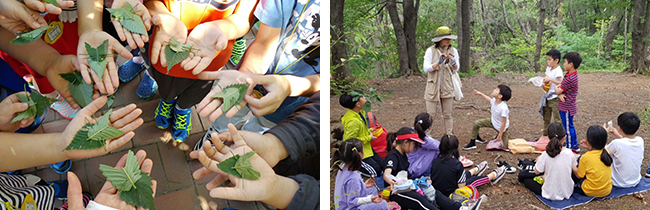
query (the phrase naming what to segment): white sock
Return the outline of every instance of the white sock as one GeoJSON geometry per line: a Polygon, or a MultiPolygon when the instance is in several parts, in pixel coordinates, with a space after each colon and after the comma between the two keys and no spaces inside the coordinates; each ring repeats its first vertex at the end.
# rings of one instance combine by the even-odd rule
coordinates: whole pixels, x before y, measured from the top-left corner
{"type": "Polygon", "coordinates": [[[175,106],[175,110],[176,109],[180,111],[184,111],[189,109],[191,108],[183,109],[178,106],[178,104],[176,104],[175,106]]]}
{"type": "Polygon", "coordinates": [[[132,59],[133,62],[137,64],[141,64],[144,63],[144,59],[140,56],[134,56],[132,59]]]}

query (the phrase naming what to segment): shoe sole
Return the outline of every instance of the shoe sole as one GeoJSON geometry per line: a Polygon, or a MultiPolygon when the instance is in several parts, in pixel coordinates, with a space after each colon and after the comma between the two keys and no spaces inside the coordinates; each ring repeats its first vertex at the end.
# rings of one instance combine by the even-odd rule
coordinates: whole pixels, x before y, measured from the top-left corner
{"type": "Polygon", "coordinates": [[[476,143],[480,143],[484,144],[488,142],[486,141],[484,141],[476,140],[476,143]]]}
{"type": "Polygon", "coordinates": [[[157,128],[164,130],[168,128],[170,127],[168,126],[165,127],[161,126],[157,126],[157,128]]]}
{"type": "Polygon", "coordinates": [[[645,176],[645,177],[650,178],[650,173],[646,173],[645,176]]]}
{"type": "Polygon", "coordinates": [[[475,149],[478,147],[474,146],[472,147],[464,147],[463,150],[468,150],[475,149]]]}

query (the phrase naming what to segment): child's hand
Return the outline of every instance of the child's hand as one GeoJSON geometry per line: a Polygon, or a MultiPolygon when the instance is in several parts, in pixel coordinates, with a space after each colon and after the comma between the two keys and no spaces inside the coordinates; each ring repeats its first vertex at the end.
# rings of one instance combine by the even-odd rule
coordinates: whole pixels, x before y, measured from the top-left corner
{"type": "Polygon", "coordinates": [[[69,82],[61,77],[60,74],[72,72],[75,69],[80,69],[76,55],[64,55],[62,56],[56,56],[49,60],[47,67],[49,67],[46,72],[46,77],[54,89],[75,109],[79,107],[78,103],[74,99],[68,89],[69,82]]]}
{"type": "Polygon", "coordinates": [[[181,63],[181,66],[186,70],[192,70],[192,74],[197,75],[207,68],[213,60],[217,53],[225,49],[228,43],[228,37],[217,27],[208,23],[203,23],[194,28],[187,38],[187,43],[192,43],[194,47],[198,48],[198,52],[194,52],[192,56],[181,63]]]}
{"type": "Polygon", "coordinates": [[[375,179],[374,178],[371,178],[367,179],[364,183],[366,188],[369,188],[374,187],[375,183],[375,179]]]}
{"type": "Polygon", "coordinates": [[[152,64],[157,64],[160,57],[160,64],[165,67],[167,66],[164,50],[167,45],[172,37],[180,42],[185,43],[187,36],[187,29],[184,23],[177,18],[170,14],[157,14],[152,17],[152,22],[155,27],[156,25],[156,33],[152,40],[151,56],[151,60],[152,64]]]}
{"type": "Polygon", "coordinates": [[[71,7],[75,5],[75,2],[71,0],[56,0],[59,5],[59,7],[56,6],[52,4],[37,0],[24,0],[24,4],[29,8],[36,11],[42,12],[46,12],[52,14],[59,14],[63,11],[61,10],[64,9],[71,7]]]}
{"type": "MultiPolygon", "coordinates": [[[[118,19],[114,19],[110,22],[112,22],[121,41],[127,41],[131,49],[136,49],[136,47],[143,47],[145,42],[148,42],[149,38],[148,34],[141,34],[133,33],[123,28],[123,27],[118,19]]],[[[138,16],[143,20],[146,30],[149,31],[151,27],[152,23],[150,14],[148,10],[140,0],[115,0],[110,8],[116,9],[117,8],[122,8],[127,2],[131,5],[138,16]]]]}
{"type": "Polygon", "coordinates": [[[483,94],[479,91],[475,90],[474,89],[472,93],[475,95],[480,95],[483,94]]]}
{"type": "MultiPolygon", "coordinates": [[[[123,131],[123,135],[115,139],[106,140],[106,144],[104,148],[100,148],[91,150],[66,150],[64,152],[68,159],[90,158],[106,154],[109,152],[118,148],[130,141],[135,135],[133,131],[143,124],[143,120],[139,117],[142,112],[134,103],[113,111],[109,118],[111,126],[123,131]]],[[[80,129],[88,122],[95,122],[93,116],[99,109],[103,107],[107,100],[107,97],[103,96],[89,103],[90,104],[79,111],[60,136],[59,145],[60,151],[63,151],[69,144],[80,129]]]]}
{"type": "Polygon", "coordinates": [[[587,140],[581,140],[580,142],[580,146],[583,148],[588,149],[586,150],[591,150],[591,146],[589,144],[587,140]]]}
{"type": "Polygon", "coordinates": [[[550,82],[552,80],[547,76],[546,75],[543,79],[543,82],[546,83],[550,82]]]}
{"type": "Polygon", "coordinates": [[[566,98],[565,94],[560,94],[559,96],[558,94],[558,98],[561,102],[565,102],[566,98]]]}
{"type": "Polygon", "coordinates": [[[279,108],[282,103],[291,93],[292,85],[286,77],[281,75],[253,75],[246,80],[251,86],[262,85],[269,93],[260,98],[255,97],[251,95],[245,95],[245,101],[247,102],[252,113],[257,116],[262,116],[273,113],[279,108]]]}
{"type": "Polygon", "coordinates": [[[103,31],[94,30],[90,30],[83,33],[79,38],[77,49],[77,57],[81,73],[84,80],[87,84],[92,84],[93,80],[97,89],[103,94],[113,94],[115,90],[119,85],[119,82],[117,68],[115,61],[117,56],[112,55],[116,53],[125,58],[130,59],[133,57],[130,51],[119,43],[114,37],[103,31]],[[103,82],[99,77],[95,71],[91,69],[87,59],[89,55],[84,44],[86,43],[95,48],[102,44],[106,40],[108,40],[107,53],[105,60],[109,62],[103,73],[103,82]]]}
{"type": "Polygon", "coordinates": [[[379,196],[373,196],[372,195],[371,200],[376,203],[381,203],[381,202],[383,199],[379,196]]]}
{"type": "Polygon", "coordinates": [[[44,27],[48,25],[44,18],[37,12],[28,8],[28,7],[21,3],[16,1],[0,0],[0,26],[14,33],[26,31],[30,29],[34,29],[44,27]]]}
{"type": "MultiPolygon", "coordinates": [[[[113,208],[122,209],[135,210],[136,208],[128,204],[121,199],[117,189],[113,186],[111,182],[106,181],[94,200],[97,203],[113,208]]],[[[72,172],[68,172],[67,176],[68,182],[68,193],[67,191],[68,205],[68,209],[85,209],[83,205],[82,192],[81,184],[77,176],[72,172]]],[[[144,150],[140,150],[135,154],[138,160],[145,160],[140,163],[140,169],[144,172],[150,174],[152,169],[153,163],[152,159],[146,159],[146,153],[144,150]]],[[[116,165],[116,168],[123,168],[126,163],[126,159],[127,155],[125,153],[116,165]]],[[[151,180],[154,198],[155,196],[157,182],[156,180],[151,180]]]]}
{"type": "MultiPolygon", "coordinates": [[[[236,132],[240,135],[233,135],[233,132],[213,133],[212,138],[216,141],[228,141],[233,142],[235,141],[234,137],[240,136],[252,150],[253,150],[268,163],[269,166],[274,167],[279,161],[289,157],[289,155],[284,145],[277,137],[270,133],[262,134],[242,130],[238,131],[235,127],[229,129],[236,132]]],[[[194,151],[195,155],[190,155],[198,157],[198,151],[194,151]]]]}
{"type": "Polygon", "coordinates": [[[0,104],[0,131],[5,132],[13,132],[19,129],[19,128],[26,127],[30,125],[34,122],[34,118],[29,118],[21,120],[17,122],[11,123],[11,122],[18,114],[20,112],[27,110],[28,104],[20,101],[17,96],[17,94],[30,94],[26,92],[19,92],[11,95],[5,98],[0,104]]]}
{"type": "MultiPolygon", "coordinates": [[[[228,110],[222,110],[221,106],[223,102],[219,99],[213,99],[212,96],[222,91],[221,87],[224,88],[231,84],[246,83],[246,78],[251,76],[236,70],[221,70],[214,72],[203,72],[197,76],[198,78],[204,80],[217,80],[218,85],[214,85],[213,88],[197,106],[196,109],[200,116],[205,117],[209,116],[208,120],[213,121],[226,112],[226,117],[232,117],[247,103],[245,99],[239,104],[235,105],[228,110]]],[[[251,85],[245,95],[251,95],[254,85],[251,85]]]]}

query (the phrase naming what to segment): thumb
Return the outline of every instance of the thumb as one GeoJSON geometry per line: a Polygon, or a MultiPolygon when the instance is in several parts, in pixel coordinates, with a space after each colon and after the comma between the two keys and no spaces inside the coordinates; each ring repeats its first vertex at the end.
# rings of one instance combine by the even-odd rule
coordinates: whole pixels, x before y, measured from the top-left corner
{"type": "Polygon", "coordinates": [[[37,16],[30,13],[36,13],[35,11],[29,10],[22,10],[22,11],[18,13],[18,17],[24,22],[30,26],[31,28],[36,29],[47,25],[45,22],[45,25],[44,25],[38,22],[43,22],[45,21],[40,21],[35,17],[42,17],[39,15],[37,16]]]}
{"type": "Polygon", "coordinates": [[[102,96],[94,100],[89,104],[87,106],[80,110],[79,114],[82,116],[91,116],[101,108],[102,108],[107,101],[107,97],[106,96],[102,96]]]}
{"type": "Polygon", "coordinates": [[[163,21],[162,20],[162,16],[160,15],[154,15],[151,20],[153,24],[154,25],[159,26],[161,25],[163,21]]]}
{"type": "Polygon", "coordinates": [[[85,209],[83,205],[82,188],[81,184],[77,176],[72,172],[68,172],[67,174],[68,186],[67,199],[68,197],[68,208],[71,209],[85,209]]]}
{"type": "Polygon", "coordinates": [[[27,103],[20,102],[18,103],[14,103],[10,105],[9,110],[12,114],[20,112],[27,110],[28,107],[27,103]]]}

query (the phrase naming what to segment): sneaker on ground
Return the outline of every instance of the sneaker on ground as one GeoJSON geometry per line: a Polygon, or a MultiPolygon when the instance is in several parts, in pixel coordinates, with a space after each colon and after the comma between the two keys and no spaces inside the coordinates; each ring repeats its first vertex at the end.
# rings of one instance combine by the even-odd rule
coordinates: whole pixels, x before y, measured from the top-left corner
{"type": "Polygon", "coordinates": [[[51,104],[50,108],[54,110],[56,112],[62,117],[69,120],[72,120],[76,114],[80,109],[80,108],[75,109],[62,97],[59,95],[55,98],[59,101],[57,101],[51,104]]]}
{"type": "Polygon", "coordinates": [[[505,161],[499,161],[497,165],[497,167],[505,166],[506,168],[506,173],[514,173],[518,170],[516,168],[511,166],[505,161]]]}
{"type": "Polygon", "coordinates": [[[460,210],[477,210],[481,207],[480,206],[481,203],[486,201],[487,200],[487,196],[485,195],[483,195],[477,199],[473,199],[466,202],[462,204],[460,210]]]}
{"type": "Polygon", "coordinates": [[[173,139],[177,142],[182,142],[186,140],[189,135],[192,128],[191,117],[191,110],[190,108],[183,110],[181,110],[174,108],[174,114],[172,130],[172,135],[173,139]]]}
{"type": "Polygon", "coordinates": [[[204,135],[201,140],[197,142],[194,148],[194,150],[202,150],[203,144],[206,140],[211,142],[212,144],[211,134],[217,131],[216,130],[216,129],[211,126],[209,126],[208,130],[204,135]]]}
{"type": "Polygon", "coordinates": [[[493,180],[491,182],[492,185],[496,184],[502,179],[506,172],[506,167],[504,166],[502,166],[494,170],[495,174],[496,172],[496,178],[493,180]]]}
{"type": "Polygon", "coordinates": [[[148,71],[145,71],[141,80],[137,88],[136,93],[137,96],[144,99],[154,96],[158,89],[158,85],[156,81],[151,76],[148,71]]]}
{"type": "Polygon", "coordinates": [[[476,137],[478,138],[475,139],[476,142],[481,143],[487,143],[487,141],[480,138],[480,135],[476,137]]]}
{"type": "Polygon", "coordinates": [[[646,171],[645,176],[649,178],[650,178],[650,166],[649,166],[646,171]]]}
{"type": "Polygon", "coordinates": [[[503,142],[500,142],[495,140],[491,140],[486,146],[486,150],[490,150],[494,149],[503,150],[502,145],[503,147],[503,142]]]}
{"type": "Polygon", "coordinates": [[[478,170],[478,171],[476,175],[477,176],[481,176],[481,174],[483,174],[486,170],[487,169],[489,168],[487,161],[484,161],[480,163],[476,166],[478,170]]]}
{"type": "Polygon", "coordinates": [[[161,99],[161,100],[155,111],[154,119],[155,121],[156,126],[160,129],[167,129],[171,123],[172,121],[172,114],[175,104],[176,101],[174,100],[167,102],[161,99]]]}
{"type": "Polygon", "coordinates": [[[237,65],[240,62],[241,58],[242,58],[247,46],[246,43],[246,39],[242,38],[236,40],[233,46],[231,56],[229,60],[233,65],[237,65]]]}
{"type": "Polygon", "coordinates": [[[463,167],[468,167],[474,164],[472,160],[468,159],[464,156],[460,156],[459,159],[460,162],[462,163],[463,167]]]}
{"type": "Polygon", "coordinates": [[[465,150],[469,150],[478,148],[476,146],[475,140],[470,140],[470,141],[467,145],[462,148],[465,150]]]}

